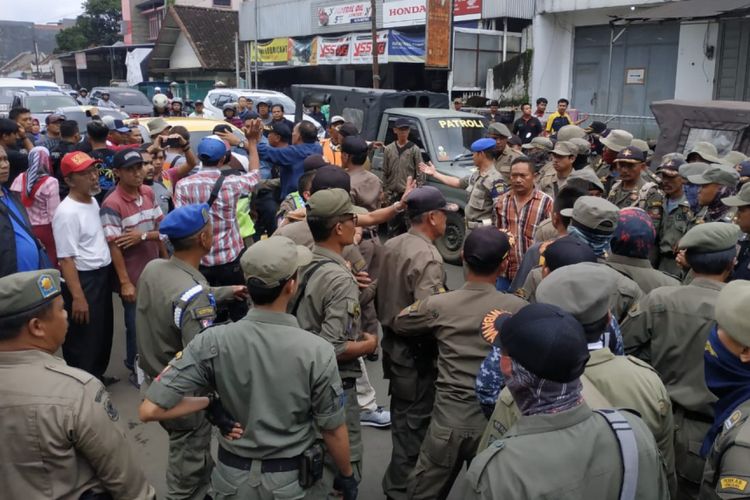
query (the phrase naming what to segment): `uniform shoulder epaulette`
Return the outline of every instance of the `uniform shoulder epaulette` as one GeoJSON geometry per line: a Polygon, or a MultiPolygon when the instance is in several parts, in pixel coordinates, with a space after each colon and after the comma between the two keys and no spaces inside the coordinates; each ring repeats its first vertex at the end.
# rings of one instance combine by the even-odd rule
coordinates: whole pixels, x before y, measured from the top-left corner
{"type": "Polygon", "coordinates": [[[640,367],[645,368],[655,373],[657,373],[655,369],[648,363],[636,357],[631,355],[627,355],[626,358],[631,362],[640,367]]]}
{"type": "Polygon", "coordinates": [[[471,469],[472,473],[467,476],[473,488],[477,488],[481,478],[484,474],[488,464],[493,458],[496,455],[504,449],[505,445],[504,441],[502,439],[498,439],[489,444],[487,448],[476,456],[472,461],[471,469]]]}
{"type": "Polygon", "coordinates": [[[93,375],[83,370],[62,364],[50,363],[45,365],[45,368],[52,371],[65,375],[76,380],[82,384],[86,384],[96,377],[93,375]]]}

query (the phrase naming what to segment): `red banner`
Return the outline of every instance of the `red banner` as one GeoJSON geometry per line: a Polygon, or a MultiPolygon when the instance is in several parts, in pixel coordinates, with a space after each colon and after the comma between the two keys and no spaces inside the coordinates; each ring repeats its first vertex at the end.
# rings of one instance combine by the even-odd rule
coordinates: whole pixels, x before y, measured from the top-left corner
{"type": "Polygon", "coordinates": [[[482,10],[482,0],[454,0],[454,19],[459,21],[464,20],[480,19],[482,10]]]}

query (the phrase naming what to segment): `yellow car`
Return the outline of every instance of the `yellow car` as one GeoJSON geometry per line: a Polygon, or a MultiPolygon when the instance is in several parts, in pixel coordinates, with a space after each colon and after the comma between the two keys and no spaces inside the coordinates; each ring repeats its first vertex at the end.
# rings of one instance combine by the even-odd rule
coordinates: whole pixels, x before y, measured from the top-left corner
{"type": "MultiPolygon", "coordinates": [[[[191,148],[197,154],[196,148],[202,138],[212,134],[214,128],[218,125],[227,125],[232,128],[233,133],[243,140],[245,139],[244,135],[240,129],[226,121],[220,120],[201,118],[175,117],[164,117],[163,119],[171,126],[184,126],[190,133],[190,138],[191,148]]],[[[156,119],[155,117],[146,117],[148,118],[129,119],[124,122],[129,125],[136,123],[145,127],[150,121],[156,119]]],[[[145,141],[150,142],[146,131],[142,129],[142,134],[145,141]]]]}

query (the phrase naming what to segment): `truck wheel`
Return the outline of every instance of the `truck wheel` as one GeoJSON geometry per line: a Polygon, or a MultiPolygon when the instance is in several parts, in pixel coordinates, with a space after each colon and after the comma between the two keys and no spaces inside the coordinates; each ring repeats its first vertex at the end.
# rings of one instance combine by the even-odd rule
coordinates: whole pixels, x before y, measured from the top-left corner
{"type": "Polygon", "coordinates": [[[444,236],[435,242],[435,244],[439,251],[445,262],[453,264],[460,265],[460,253],[462,248],[465,232],[465,226],[464,217],[461,212],[447,212],[446,232],[444,236]]]}

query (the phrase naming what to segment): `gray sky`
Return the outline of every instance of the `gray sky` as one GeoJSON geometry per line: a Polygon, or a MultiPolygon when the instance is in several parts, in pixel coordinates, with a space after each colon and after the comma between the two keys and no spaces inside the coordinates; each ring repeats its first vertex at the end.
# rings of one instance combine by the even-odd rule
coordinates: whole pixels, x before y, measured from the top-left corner
{"type": "Polygon", "coordinates": [[[40,24],[58,21],[64,17],[73,18],[82,13],[82,0],[28,0],[24,1],[14,0],[0,0],[0,19],[5,20],[34,22],[40,24]]]}

